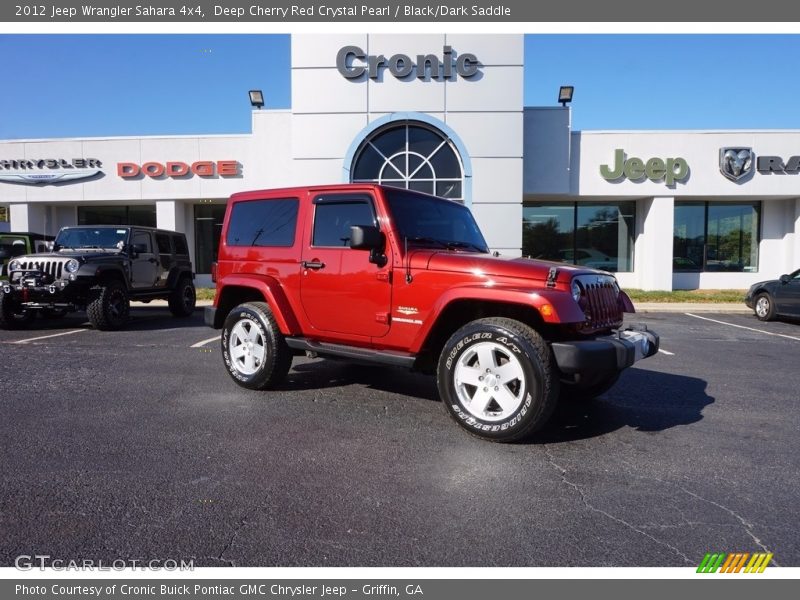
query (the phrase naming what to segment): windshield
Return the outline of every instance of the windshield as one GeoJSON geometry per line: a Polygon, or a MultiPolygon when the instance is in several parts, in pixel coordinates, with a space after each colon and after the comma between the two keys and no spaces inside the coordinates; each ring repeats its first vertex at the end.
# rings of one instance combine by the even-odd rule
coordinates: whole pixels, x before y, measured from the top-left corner
{"type": "Polygon", "coordinates": [[[471,213],[468,208],[456,202],[431,196],[417,194],[406,190],[386,190],[385,195],[397,230],[401,237],[401,242],[406,238],[409,244],[431,246],[452,249],[462,249],[488,253],[488,247],[471,213]]]}
{"type": "Polygon", "coordinates": [[[60,231],[55,241],[54,250],[66,249],[102,249],[107,248],[122,249],[127,240],[128,230],[123,228],[71,228],[60,231]]]}

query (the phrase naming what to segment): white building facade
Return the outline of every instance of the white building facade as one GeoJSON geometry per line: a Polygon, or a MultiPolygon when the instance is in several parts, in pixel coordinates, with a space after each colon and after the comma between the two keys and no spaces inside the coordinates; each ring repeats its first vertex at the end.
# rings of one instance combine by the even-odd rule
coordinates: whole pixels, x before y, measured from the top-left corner
{"type": "Polygon", "coordinates": [[[572,132],[568,107],[527,108],[523,107],[523,35],[292,35],[292,104],[290,110],[253,110],[252,133],[239,135],[138,137],[0,141],[0,229],[54,234],[62,225],[135,223],[186,232],[200,284],[208,283],[228,195],[250,189],[373,180],[457,199],[471,207],[491,248],[509,256],[527,255],[614,270],[624,286],[651,289],[738,288],[800,268],[800,158],[800,135],[793,131],[667,132],[572,132]]]}

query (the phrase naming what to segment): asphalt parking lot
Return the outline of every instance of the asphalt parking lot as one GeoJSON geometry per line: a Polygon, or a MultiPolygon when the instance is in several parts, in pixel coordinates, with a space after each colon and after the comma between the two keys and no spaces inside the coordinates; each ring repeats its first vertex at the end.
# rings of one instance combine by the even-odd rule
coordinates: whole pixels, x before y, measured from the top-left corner
{"type": "Polygon", "coordinates": [[[28,331],[0,331],[0,451],[0,566],[11,566],[19,554],[44,554],[63,559],[193,559],[196,566],[696,566],[706,552],[773,552],[773,564],[800,566],[798,368],[800,324],[762,323],[750,315],[643,314],[632,319],[661,333],[663,352],[627,371],[617,386],[594,403],[563,405],[551,425],[534,444],[500,445],[473,439],[450,420],[437,399],[434,379],[398,370],[317,359],[296,359],[287,381],[278,392],[249,392],[235,385],[223,369],[214,331],[203,326],[201,312],[186,320],[172,319],[164,308],[140,307],[127,330],[114,333],[93,331],[81,315],[37,324],[28,331]]]}

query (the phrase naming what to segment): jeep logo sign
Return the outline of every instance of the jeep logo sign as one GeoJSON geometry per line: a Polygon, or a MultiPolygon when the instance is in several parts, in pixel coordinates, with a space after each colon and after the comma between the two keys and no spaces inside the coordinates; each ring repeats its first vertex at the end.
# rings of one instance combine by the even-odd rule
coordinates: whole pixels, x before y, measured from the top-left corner
{"type": "Polygon", "coordinates": [[[687,161],[680,157],[663,159],[659,158],[650,158],[646,162],[642,159],[634,157],[626,159],[623,149],[615,149],[615,163],[612,169],[607,165],[600,165],[600,173],[603,178],[609,181],[613,181],[626,178],[632,181],[640,181],[646,178],[654,182],[664,181],[665,185],[671,186],[678,182],[682,182],[689,176],[689,167],[687,161]]]}
{"type": "Polygon", "coordinates": [[[470,78],[476,75],[481,65],[475,54],[465,53],[455,56],[452,47],[445,45],[443,49],[441,61],[435,54],[417,55],[415,62],[410,56],[403,54],[395,54],[388,58],[383,55],[367,55],[365,51],[357,46],[345,46],[338,51],[336,59],[337,70],[347,79],[355,79],[367,72],[369,79],[378,79],[382,70],[388,69],[393,76],[399,79],[405,78],[413,73],[416,78],[421,79],[443,80],[452,79],[459,75],[464,78],[470,78]]]}

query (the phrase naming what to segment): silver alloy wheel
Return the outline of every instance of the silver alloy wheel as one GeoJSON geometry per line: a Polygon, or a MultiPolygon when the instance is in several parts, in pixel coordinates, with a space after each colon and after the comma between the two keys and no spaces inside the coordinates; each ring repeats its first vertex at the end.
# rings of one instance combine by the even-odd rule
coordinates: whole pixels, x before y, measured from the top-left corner
{"type": "Polygon", "coordinates": [[[525,375],[521,362],[509,349],[497,343],[488,341],[478,343],[468,348],[459,358],[453,373],[455,391],[462,407],[475,417],[484,421],[499,421],[510,417],[519,409],[527,393],[525,375]]]}
{"type": "Polygon", "coordinates": [[[766,317],[770,310],[770,302],[768,298],[763,296],[758,299],[756,303],[755,310],[757,315],[762,318],[766,317]]]}
{"type": "Polygon", "coordinates": [[[236,323],[231,332],[229,340],[229,350],[232,364],[237,371],[244,375],[252,375],[258,371],[264,362],[266,351],[265,339],[259,326],[252,319],[242,319],[236,323]]]}

